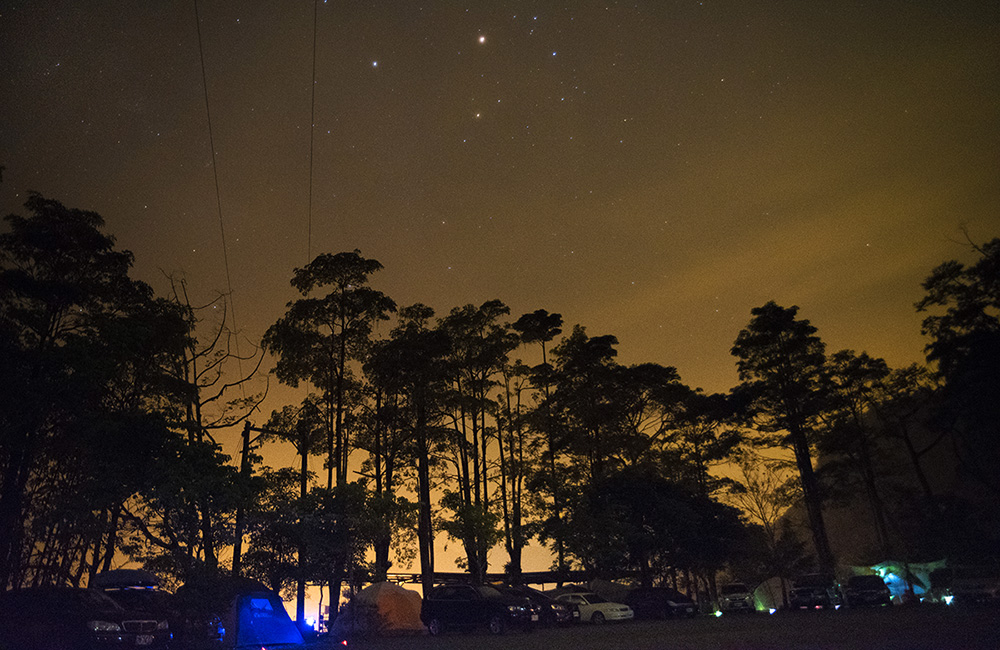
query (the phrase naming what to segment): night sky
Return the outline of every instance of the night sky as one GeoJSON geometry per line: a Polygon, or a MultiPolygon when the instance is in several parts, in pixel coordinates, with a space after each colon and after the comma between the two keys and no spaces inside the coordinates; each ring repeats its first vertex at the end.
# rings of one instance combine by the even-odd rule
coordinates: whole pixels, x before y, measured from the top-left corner
{"type": "Polygon", "coordinates": [[[248,2],[200,0],[200,15],[222,214],[220,226],[193,1],[6,1],[0,9],[0,163],[6,166],[0,190],[0,213],[20,212],[28,190],[104,215],[108,231],[136,255],[136,275],[166,293],[163,272],[186,278],[196,303],[227,290],[221,232],[224,228],[238,328],[254,343],[296,295],[288,284],[293,270],[319,253],[358,249],[386,266],[372,282],[401,305],[424,301],[443,315],[456,306],[499,298],[511,307],[512,317],[541,308],[586,326],[590,335],[615,334],[622,363],[656,362],[676,366],[686,384],[724,392],[738,381],[730,348],[753,308],[773,299],[812,321],[831,351],[847,347],[884,357],[894,367],[922,360],[920,282],[942,260],[970,258],[962,228],[978,243],[998,235],[1000,196],[1000,10],[997,1],[743,2],[326,2],[318,5],[312,215],[309,210],[310,131],[314,4],[310,1],[248,2]]]}

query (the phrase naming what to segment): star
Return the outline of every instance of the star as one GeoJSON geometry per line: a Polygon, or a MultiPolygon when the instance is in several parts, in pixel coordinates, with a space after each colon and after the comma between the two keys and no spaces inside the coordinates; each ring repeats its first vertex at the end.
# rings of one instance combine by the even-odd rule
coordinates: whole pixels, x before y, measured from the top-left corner
{"type": "Polygon", "coordinates": [[[484,44],[486,40],[486,38],[483,34],[478,37],[478,41],[480,44],[484,44]]]}

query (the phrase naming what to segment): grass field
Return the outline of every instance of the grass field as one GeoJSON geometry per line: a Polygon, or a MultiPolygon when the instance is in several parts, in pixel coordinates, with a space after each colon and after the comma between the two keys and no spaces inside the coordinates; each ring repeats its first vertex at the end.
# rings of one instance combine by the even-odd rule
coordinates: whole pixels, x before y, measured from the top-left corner
{"type": "MultiPolygon", "coordinates": [[[[362,650],[611,650],[759,650],[763,649],[820,650],[1000,650],[1000,612],[996,609],[962,609],[939,606],[909,608],[897,607],[874,610],[855,610],[785,613],[772,615],[702,617],[690,620],[638,621],[600,626],[578,625],[568,628],[539,629],[529,633],[513,632],[500,636],[491,636],[483,632],[463,633],[457,632],[435,637],[426,636],[362,639],[351,641],[347,647],[362,650]]],[[[323,650],[334,646],[321,644],[323,650]]]]}

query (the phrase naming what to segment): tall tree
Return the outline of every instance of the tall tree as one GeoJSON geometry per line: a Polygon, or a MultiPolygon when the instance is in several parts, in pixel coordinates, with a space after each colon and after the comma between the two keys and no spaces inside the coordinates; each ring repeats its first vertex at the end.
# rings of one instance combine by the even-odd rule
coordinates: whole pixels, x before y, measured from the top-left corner
{"type": "Polygon", "coordinates": [[[944,384],[940,422],[953,431],[961,472],[991,492],[995,499],[1000,493],[1000,474],[996,469],[1000,463],[1000,237],[981,245],[969,244],[978,258],[969,266],[954,260],[938,265],[924,283],[925,297],[916,304],[918,311],[931,313],[923,320],[923,333],[931,339],[926,348],[928,361],[936,365],[944,384]]]}
{"type": "MultiPolygon", "coordinates": [[[[144,316],[152,311],[171,312],[154,301],[150,287],[128,277],[133,258],[131,252],[115,250],[115,238],[102,232],[103,219],[94,212],[67,208],[59,202],[32,193],[24,205],[32,216],[7,215],[8,231],[0,235],[0,373],[8,380],[0,394],[0,589],[20,582],[25,554],[35,547],[34,540],[25,539],[25,522],[31,519],[32,506],[27,493],[40,468],[59,458],[53,455],[59,446],[64,454],[81,431],[107,430],[113,417],[133,418],[144,414],[144,391],[161,382],[155,363],[164,347],[177,342],[176,336],[167,335],[176,314],[161,322],[144,316]],[[114,369],[99,353],[108,351],[127,366],[114,369]],[[151,338],[144,335],[145,327],[162,328],[151,338]]],[[[167,435],[161,423],[159,436],[167,435]]],[[[183,323],[174,332],[184,333],[183,323]]]]}
{"type": "Polygon", "coordinates": [[[663,440],[663,465],[672,470],[668,475],[695,494],[708,497],[724,487],[725,480],[715,477],[711,472],[712,468],[730,461],[734,449],[742,440],[742,434],[737,427],[732,426],[732,405],[725,394],[705,394],[699,390],[691,390],[683,386],[683,393],[675,397],[681,404],[674,417],[674,427],[663,440]]]}
{"type": "Polygon", "coordinates": [[[359,419],[355,439],[357,446],[369,454],[361,465],[360,474],[366,478],[369,488],[373,490],[371,518],[377,522],[373,540],[374,551],[373,578],[375,582],[385,581],[391,565],[390,556],[393,539],[397,532],[401,517],[408,508],[409,502],[404,498],[396,498],[398,484],[411,474],[410,467],[416,464],[412,426],[407,420],[407,411],[392,372],[383,377],[371,362],[378,356],[377,365],[382,361],[379,353],[387,341],[379,341],[375,346],[372,356],[365,364],[367,407],[359,419]]]}
{"type": "Polygon", "coordinates": [[[620,416],[615,399],[616,381],[620,368],[615,362],[617,339],[610,335],[590,337],[582,326],[576,325],[570,336],[564,338],[551,354],[555,359],[555,387],[549,399],[549,409],[562,438],[560,445],[589,482],[594,483],[612,468],[614,455],[619,451],[616,433],[620,430],[620,416]]]}
{"type": "Polygon", "coordinates": [[[870,357],[867,353],[856,354],[853,350],[841,350],[828,357],[826,378],[830,400],[823,418],[825,426],[819,444],[820,451],[835,456],[828,469],[832,470],[845,469],[841,474],[846,480],[836,482],[841,486],[850,485],[863,491],[871,511],[873,526],[877,541],[879,557],[890,557],[890,544],[886,506],[877,468],[882,456],[874,419],[869,413],[885,393],[883,386],[890,374],[890,369],[884,360],[870,357]]]}
{"type": "MultiPolygon", "coordinates": [[[[298,408],[286,406],[280,411],[273,411],[260,440],[277,440],[291,443],[300,459],[299,486],[298,503],[305,503],[309,492],[309,479],[308,458],[313,454],[321,450],[324,434],[322,411],[318,397],[310,393],[298,408]]],[[[297,620],[301,622],[304,617],[308,551],[304,535],[299,535],[297,551],[297,575],[296,592],[297,620]]]]}
{"type": "Polygon", "coordinates": [[[504,529],[504,540],[509,560],[505,572],[515,581],[520,579],[522,568],[522,552],[531,537],[524,521],[524,490],[530,461],[529,434],[525,409],[525,397],[529,390],[531,370],[519,360],[512,364],[506,365],[503,370],[502,392],[497,397],[498,414],[497,422],[498,447],[500,454],[500,478],[502,517],[504,529]]]}
{"type": "Polygon", "coordinates": [[[834,563],[823,516],[823,497],[812,462],[812,446],[818,418],[824,404],[822,381],[825,362],[825,346],[808,320],[796,318],[798,307],[783,308],[772,301],[751,311],[752,318],[747,327],[740,331],[731,352],[736,358],[741,383],[737,390],[746,403],[746,412],[760,433],[759,442],[766,446],[784,446],[794,454],[819,566],[823,571],[833,572],[834,563]]]}
{"type": "MultiPolygon", "coordinates": [[[[246,394],[246,385],[257,375],[265,355],[260,348],[243,357],[234,351],[236,335],[225,326],[227,306],[224,296],[219,296],[205,305],[191,306],[185,281],[170,277],[171,300],[182,313],[190,333],[185,344],[176,351],[168,365],[170,377],[182,395],[180,407],[171,412],[172,426],[184,432],[190,444],[207,442],[217,445],[213,432],[242,423],[266,397],[266,388],[259,394],[246,394]],[[219,312],[218,320],[211,324],[202,314],[219,312]],[[249,362],[254,366],[244,374],[243,361],[249,362]],[[242,392],[239,397],[232,397],[232,392],[238,389],[242,392]],[[233,373],[234,361],[239,373],[233,373]]],[[[205,494],[199,507],[206,567],[212,572],[218,567],[215,514],[208,506],[209,496],[205,494]]],[[[234,551],[234,571],[239,572],[239,553],[234,551]]]]}
{"type": "Polygon", "coordinates": [[[786,582],[807,569],[808,562],[804,550],[805,546],[791,530],[788,521],[783,516],[797,499],[795,469],[787,461],[768,458],[758,453],[750,445],[743,445],[734,450],[733,463],[737,471],[726,489],[726,500],[746,514],[751,523],[759,527],[763,543],[757,558],[745,558],[743,564],[749,559],[754,566],[750,571],[756,579],[762,581],[776,576],[781,578],[782,600],[786,607],[788,602],[786,582]]]}
{"type": "Polygon", "coordinates": [[[496,377],[507,362],[508,354],[517,346],[517,338],[503,319],[510,311],[500,300],[490,300],[479,306],[469,305],[455,309],[439,322],[439,327],[448,337],[451,343],[452,394],[453,454],[457,490],[446,490],[446,499],[442,502],[454,512],[453,520],[444,523],[444,529],[461,542],[465,548],[468,567],[473,579],[481,581],[485,578],[487,553],[496,539],[496,516],[490,511],[492,506],[490,441],[497,438],[496,428],[488,425],[495,409],[491,394],[497,385],[496,377]]]}
{"type": "Polygon", "coordinates": [[[882,435],[897,442],[903,446],[925,502],[933,501],[935,494],[921,460],[946,438],[947,430],[942,428],[929,440],[921,440],[920,431],[926,428],[927,413],[937,399],[937,382],[927,367],[915,364],[906,367],[892,370],[882,384],[883,394],[871,404],[871,412],[877,420],[882,435]]]}
{"type": "Polygon", "coordinates": [[[266,331],[263,341],[264,347],[279,357],[274,370],[280,381],[294,387],[301,381],[309,381],[319,390],[324,407],[324,417],[327,440],[327,488],[346,482],[350,446],[344,423],[347,396],[351,379],[349,362],[362,359],[375,323],[384,320],[396,309],[395,303],[381,292],[368,286],[370,276],[383,268],[377,260],[363,258],[359,250],[334,254],[321,254],[305,267],[295,269],[291,283],[304,297],[288,303],[286,314],[266,331]],[[309,295],[321,289],[328,289],[327,294],[316,297],[309,295]]]}
{"type": "Polygon", "coordinates": [[[630,466],[608,472],[594,483],[584,487],[579,498],[574,500],[568,509],[568,548],[586,568],[600,575],[611,577],[626,571],[635,571],[642,586],[652,586],[678,571],[694,571],[704,576],[715,572],[728,560],[737,556],[746,532],[736,509],[694,494],[664,478],[651,466],[630,466]]]}
{"type": "MultiPolygon", "coordinates": [[[[387,394],[399,396],[400,426],[405,428],[412,441],[417,469],[416,488],[418,503],[418,543],[422,585],[426,594],[434,585],[434,534],[431,497],[431,471],[441,420],[441,401],[450,377],[448,358],[452,343],[445,332],[430,328],[429,323],[434,314],[432,309],[421,303],[400,309],[398,323],[387,341],[376,346],[366,365],[369,380],[387,394]]],[[[383,447],[382,457],[383,471],[388,472],[388,451],[383,447]]],[[[392,476],[385,472],[383,479],[388,490],[392,484],[392,476]]],[[[388,549],[386,545],[384,554],[378,562],[388,563],[388,549]]]]}
{"type": "MultiPolygon", "coordinates": [[[[533,420],[544,439],[544,448],[541,468],[534,481],[535,486],[544,485],[544,492],[551,494],[552,529],[557,531],[562,529],[562,499],[560,493],[560,477],[557,464],[556,434],[554,424],[548,411],[553,368],[548,363],[546,345],[562,332],[563,319],[559,313],[550,313],[542,309],[522,315],[511,327],[519,333],[524,344],[541,344],[542,362],[533,368],[533,379],[535,386],[542,392],[542,400],[533,420]]],[[[562,535],[555,535],[556,565],[560,571],[565,569],[565,552],[562,535]]]]}

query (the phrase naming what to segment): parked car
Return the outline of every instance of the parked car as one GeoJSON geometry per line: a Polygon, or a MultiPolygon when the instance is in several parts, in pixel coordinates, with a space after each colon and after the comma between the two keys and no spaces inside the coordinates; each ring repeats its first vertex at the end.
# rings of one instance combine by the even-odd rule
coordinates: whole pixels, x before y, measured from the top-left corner
{"type": "Polygon", "coordinates": [[[841,605],[842,601],[838,585],[831,574],[806,574],[793,581],[793,586],[789,594],[789,606],[793,609],[818,609],[837,608],[841,605]]]}
{"type": "Polygon", "coordinates": [[[892,597],[890,590],[882,578],[877,575],[856,575],[849,578],[843,590],[844,604],[849,607],[884,606],[891,605],[892,597]]]}
{"type": "Polygon", "coordinates": [[[657,619],[695,617],[699,611],[693,599],[674,589],[667,587],[658,587],[644,588],[640,587],[629,591],[625,597],[625,601],[634,611],[637,618],[657,619]]]}
{"type": "Polygon", "coordinates": [[[466,628],[486,627],[491,634],[502,634],[511,626],[526,629],[540,620],[539,608],[524,596],[503,594],[492,586],[475,586],[463,584],[448,584],[433,588],[423,601],[421,609],[421,619],[432,635],[437,635],[449,628],[466,628]]]}
{"type": "Polygon", "coordinates": [[[737,612],[752,613],[756,611],[755,601],[752,590],[744,583],[730,583],[722,585],[719,589],[719,598],[718,603],[719,611],[726,612],[737,612]]]}
{"type": "Polygon", "coordinates": [[[577,607],[579,614],[579,621],[584,622],[590,622],[596,624],[602,624],[606,621],[628,620],[634,618],[634,612],[627,604],[611,602],[595,593],[589,592],[581,593],[566,593],[557,597],[556,601],[577,607]]]}
{"type": "Polygon", "coordinates": [[[539,608],[540,623],[544,625],[563,625],[579,621],[579,610],[575,607],[557,600],[553,597],[538,590],[525,586],[491,585],[501,592],[508,595],[526,597],[539,608]]]}
{"type": "Polygon", "coordinates": [[[130,617],[146,620],[156,620],[170,631],[170,637],[176,642],[178,633],[181,628],[180,617],[173,594],[159,589],[159,579],[153,574],[142,570],[126,569],[119,569],[99,573],[90,581],[89,588],[101,591],[130,613],[130,617]]]}
{"type": "Polygon", "coordinates": [[[954,604],[962,605],[973,604],[993,604],[1000,603],[1000,571],[994,566],[958,566],[953,569],[950,581],[950,593],[954,604]]]}
{"type": "Polygon", "coordinates": [[[11,591],[0,594],[0,649],[5,650],[82,650],[140,648],[158,649],[167,647],[170,637],[165,620],[134,618],[117,603],[98,590],[63,587],[38,587],[11,591]]]}

